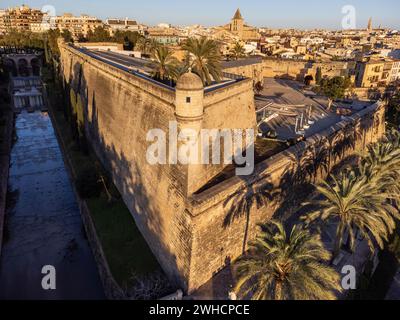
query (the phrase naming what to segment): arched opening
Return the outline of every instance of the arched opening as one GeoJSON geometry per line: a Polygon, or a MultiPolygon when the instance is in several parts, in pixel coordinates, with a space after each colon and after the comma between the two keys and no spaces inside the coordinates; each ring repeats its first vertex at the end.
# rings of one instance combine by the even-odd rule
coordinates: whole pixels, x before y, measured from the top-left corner
{"type": "Polygon", "coordinates": [[[304,80],[305,85],[309,86],[314,80],[313,76],[311,75],[307,75],[304,80]]]}
{"type": "Polygon", "coordinates": [[[22,58],[18,60],[18,71],[20,76],[29,76],[29,72],[28,63],[26,59],[24,59],[22,58]]]}
{"type": "Polygon", "coordinates": [[[14,61],[15,60],[9,59],[5,59],[3,63],[4,67],[5,70],[10,74],[15,77],[19,74],[18,73],[17,67],[14,61]]]}
{"type": "Polygon", "coordinates": [[[32,74],[35,76],[40,76],[40,62],[38,58],[34,58],[31,60],[32,74]]]}

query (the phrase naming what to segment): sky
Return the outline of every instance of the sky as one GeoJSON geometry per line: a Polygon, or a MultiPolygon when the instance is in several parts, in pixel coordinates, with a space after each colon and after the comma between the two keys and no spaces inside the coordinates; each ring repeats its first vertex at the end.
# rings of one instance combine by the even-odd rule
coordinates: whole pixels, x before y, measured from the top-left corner
{"type": "Polygon", "coordinates": [[[356,10],[356,28],[366,28],[369,18],[372,17],[375,27],[381,26],[400,30],[400,0],[282,0],[68,0],[0,0],[0,8],[4,8],[24,4],[36,8],[41,8],[46,5],[51,5],[55,8],[57,16],[67,12],[77,15],[84,13],[104,19],[109,17],[122,18],[128,17],[149,25],[155,25],[159,23],[169,23],[175,25],[185,25],[200,24],[206,26],[224,25],[232,18],[237,8],[240,8],[246,23],[253,26],[275,28],[288,28],[311,29],[315,28],[336,29],[341,29],[341,23],[343,18],[342,7],[346,5],[353,5],[356,10]]]}

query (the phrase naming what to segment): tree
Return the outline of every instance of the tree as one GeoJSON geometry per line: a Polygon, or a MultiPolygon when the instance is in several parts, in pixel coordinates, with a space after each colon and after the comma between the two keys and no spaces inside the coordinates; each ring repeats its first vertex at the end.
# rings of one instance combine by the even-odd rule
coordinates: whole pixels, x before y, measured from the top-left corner
{"type": "Polygon", "coordinates": [[[142,52],[142,53],[147,55],[150,54],[150,55],[153,54],[153,53],[160,44],[154,39],[150,39],[145,37],[140,37],[137,42],[136,45],[135,49],[142,52]]]}
{"type": "Polygon", "coordinates": [[[288,235],[281,222],[272,221],[261,227],[261,232],[251,246],[248,254],[239,259],[235,265],[238,273],[238,281],[234,290],[244,299],[249,298],[256,300],[291,300],[320,299],[335,299],[335,291],[342,291],[339,282],[340,278],[336,271],[323,263],[330,260],[330,254],[324,247],[319,235],[313,235],[299,226],[294,226],[288,235]]]}
{"type": "Polygon", "coordinates": [[[185,44],[183,45],[183,49],[187,51],[189,55],[187,59],[188,68],[191,68],[193,72],[197,74],[202,80],[204,85],[210,85],[214,79],[214,81],[220,81],[222,74],[221,62],[221,58],[218,46],[216,42],[205,37],[199,39],[193,38],[189,38],[185,44]]]}
{"type": "Polygon", "coordinates": [[[370,145],[367,147],[367,151],[362,157],[359,166],[361,170],[361,174],[365,176],[369,181],[375,181],[384,179],[387,175],[396,174],[395,179],[399,178],[400,158],[400,149],[396,147],[390,142],[379,142],[370,145]]]}
{"type": "Polygon", "coordinates": [[[319,85],[320,85],[322,78],[322,71],[321,67],[317,67],[316,74],[316,84],[319,85]]]}
{"type": "Polygon", "coordinates": [[[87,37],[88,41],[93,42],[106,42],[111,40],[111,38],[108,30],[101,26],[97,26],[93,31],[90,30],[87,35],[87,37]]]}
{"type": "Polygon", "coordinates": [[[264,87],[262,82],[260,81],[258,81],[254,86],[254,90],[258,96],[259,95],[261,95],[259,94],[263,91],[264,87]]]}
{"type": "Polygon", "coordinates": [[[62,29],[61,36],[63,37],[64,41],[68,43],[69,42],[73,42],[73,39],[72,34],[68,29],[64,29],[63,31],[62,29]]]}
{"type": "Polygon", "coordinates": [[[237,60],[242,57],[245,56],[245,49],[243,45],[239,42],[236,42],[234,46],[230,51],[231,56],[236,60],[237,60]]]}
{"type": "Polygon", "coordinates": [[[351,82],[350,78],[346,77],[334,77],[330,79],[323,79],[320,81],[320,85],[319,92],[327,96],[328,100],[328,110],[330,110],[332,105],[333,101],[344,98],[346,90],[351,86],[351,82]]]}
{"type": "Polygon", "coordinates": [[[22,48],[28,51],[31,49],[43,49],[44,47],[45,37],[43,33],[35,33],[28,31],[23,31],[11,30],[1,38],[0,43],[1,46],[17,48],[22,48]]]}
{"type": "Polygon", "coordinates": [[[126,50],[132,51],[134,47],[133,41],[132,43],[127,36],[125,38],[124,36],[123,45],[123,49],[126,50]]]}
{"type": "Polygon", "coordinates": [[[400,125],[400,92],[398,88],[394,93],[388,100],[387,115],[387,119],[389,122],[397,127],[400,125]]]}
{"type": "Polygon", "coordinates": [[[177,73],[177,67],[178,63],[177,59],[173,56],[173,52],[164,46],[158,46],[153,53],[153,59],[155,67],[153,73],[153,77],[160,80],[165,80],[170,79],[168,80],[176,79],[177,73]]]}
{"type": "Polygon", "coordinates": [[[113,36],[113,40],[118,43],[123,44],[125,50],[133,50],[135,47],[137,42],[140,38],[141,37],[139,33],[138,32],[117,30],[113,36]]]}
{"type": "Polygon", "coordinates": [[[149,39],[143,36],[139,38],[136,44],[135,49],[142,52],[143,53],[147,53],[149,49],[149,39]]]}
{"type": "MultiPolygon", "coordinates": [[[[367,179],[367,182],[379,186],[379,191],[388,194],[388,200],[391,200],[398,208],[398,204],[400,193],[400,186],[398,182],[400,178],[400,148],[399,143],[400,143],[398,131],[392,131],[387,136],[387,142],[382,141],[368,146],[366,153],[362,155],[359,166],[359,174],[363,176],[367,179]]],[[[392,215],[394,219],[400,219],[399,210],[393,210],[392,215]]]]}
{"type": "Polygon", "coordinates": [[[52,56],[58,56],[59,54],[59,50],[57,40],[60,36],[60,31],[57,29],[51,29],[45,33],[45,37],[47,45],[47,50],[48,58],[50,58],[52,56]]]}
{"type": "Polygon", "coordinates": [[[161,45],[156,39],[153,38],[149,40],[149,53],[152,54],[154,53],[157,48],[161,45]]]}
{"type": "Polygon", "coordinates": [[[366,239],[372,253],[375,250],[374,239],[381,249],[395,228],[395,222],[392,215],[393,207],[387,202],[388,196],[385,192],[381,192],[380,186],[373,183],[369,183],[364,176],[358,176],[354,170],[346,169],[337,177],[331,175],[332,184],[325,181],[316,186],[317,191],[324,197],[320,200],[315,200],[304,205],[310,205],[315,209],[301,218],[309,224],[318,220],[324,224],[332,224],[336,225],[336,237],[334,243],[333,254],[333,258],[337,257],[348,235],[347,243],[350,250],[354,251],[357,230],[366,239]]]}

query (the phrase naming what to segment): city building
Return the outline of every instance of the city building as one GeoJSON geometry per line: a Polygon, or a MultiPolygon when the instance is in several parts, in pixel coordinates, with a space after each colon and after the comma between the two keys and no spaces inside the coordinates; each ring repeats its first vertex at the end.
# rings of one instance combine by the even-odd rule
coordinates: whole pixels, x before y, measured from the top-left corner
{"type": "Polygon", "coordinates": [[[51,29],[51,23],[50,21],[51,17],[44,13],[42,21],[38,22],[33,22],[30,24],[30,28],[31,32],[39,33],[44,32],[45,32],[51,29]]]}
{"type": "Polygon", "coordinates": [[[390,73],[390,82],[396,82],[394,81],[400,80],[400,60],[397,60],[393,62],[392,67],[390,73]]]}
{"type": "Polygon", "coordinates": [[[90,29],[93,31],[96,27],[103,26],[103,23],[100,19],[86,15],[82,15],[78,17],[68,13],[54,18],[51,25],[49,16],[38,9],[32,9],[25,5],[18,7],[5,9],[0,11],[0,34],[4,34],[12,30],[21,31],[28,31],[37,33],[49,31],[52,28],[57,28],[61,31],[65,30],[69,30],[74,38],[78,38],[81,36],[86,36],[90,29]]]}
{"type": "Polygon", "coordinates": [[[306,45],[304,44],[313,45],[322,45],[324,43],[324,39],[320,37],[307,37],[309,36],[302,38],[300,41],[301,44],[306,45]]]}
{"type": "Polygon", "coordinates": [[[5,34],[6,32],[5,22],[6,10],[0,10],[0,35],[5,34]]]}
{"type": "Polygon", "coordinates": [[[40,24],[43,20],[44,13],[40,10],[36,9],[32,9],[25,5],[18,7],[10,8],[0,11],[0,33],[5,33],[11,30],[22,31],[31,31],[31,24],[40,24]]]}
{"type": "Polygon", "coordinates": [[[111,18],[107,19],[106,20],[106,25],[109,29],[110,30],[110,34],[112,35],[117,31],[128,31],[137,32],[141,34],[144,34],[144,26],[138,24],[136,20],[132,20],[127,18],[123,19],[111,18]]]}
{"type": "Polygon", "coordinates": [[[383,87],[391,83],[400,79],[400,60],[396,60],[388,58],[384,58],[370,57],[357,62],[355,71],[356,75],[356,86],[359,87],[369,88],[374,87],[383,87]]]}
{"type": "Polygon", "coordinates": [[[98,27],[103,27],[103,22],[98,18],[86,15],[74,16],[69,13],[64,14],[64,15],[56,17],[55,21],[56,27],[61,31],[65,30],[69,30],[74,38],[78,38],[82,36],[86,37],[89,31],[89,30],[94,31],[98,27]]]}
{"type": "Polygon", "coordinates": [[[367,61],[361,61],[357,63],[356,68],[356,87],[377,87],[379,83],[382,79],[383,70],[384,66],[384,61],[380,60],[371,60],[367,61]]]}
{"type": "Polygon", "coordinates": [[[166,45],[176,45],[180,43],[182,41],[187,38],[180,33],[179,30],[170,27],[168,28],[153,27],[148,29],[147,32],[149,38],[154,40],[161,44],[166,45]]]}

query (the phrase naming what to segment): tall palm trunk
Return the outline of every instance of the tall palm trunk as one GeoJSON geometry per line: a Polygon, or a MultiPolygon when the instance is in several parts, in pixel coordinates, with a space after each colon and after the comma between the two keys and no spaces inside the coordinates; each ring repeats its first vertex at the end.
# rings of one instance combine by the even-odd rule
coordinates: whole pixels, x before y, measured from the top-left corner
{"type": "Polygon", "coordinates": [[[242,252],[244,253],[246,252],[246,248],[248,240],[249,227],[250,221],[250,210],[247,210],[246,215],[246,223],[244,235],[243,245],[242,252]]]}
{"type": "Polygon", "coordinates": [[[332,256],[331,263],[332,265],[334,261],[339,255],[341,250],[341,246],[344,232],[344,228],[343,224],[339,222],[339,225],[338,225],[335,239],[334,244],[334,250],[332,256]]]}
{"type": "Polygon", "coordinates": [[[276,284],[275,291],[275,300],[282,300],[282,283],[278,280],[276,284]]]}

